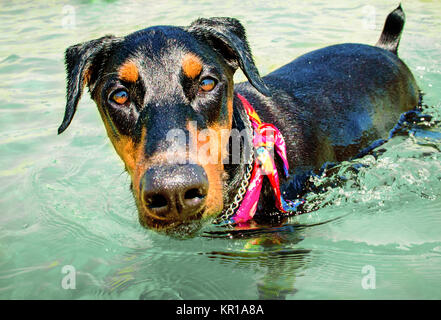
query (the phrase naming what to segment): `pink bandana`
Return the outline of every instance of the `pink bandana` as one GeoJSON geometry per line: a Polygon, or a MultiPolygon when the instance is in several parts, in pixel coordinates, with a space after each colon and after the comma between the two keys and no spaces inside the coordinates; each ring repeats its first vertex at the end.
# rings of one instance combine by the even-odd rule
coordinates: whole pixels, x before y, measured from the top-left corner
{"type": "Polygon", "coordinates": [[[251,104],[241,95],[237,94],[242,103],[254,129],[253,144],[256,151],[256,155],[253,169],[247,191],[238,209],[232,219],[236,223],[242,223],[252,219],[256,212],[264,177],[266,175],[271,184],[276,202],[275,204],[277,209],[284,213],[295,211],[298,205],[304,203],[304,200],[292,201],[284,200],[281,194],[279,182],[279,177],[273,156],[274,147],[283,162],[284,173],[286,177],[289,177],[288,168],[289,170],[286,152],[286,145],[283,137],[279,130],[272,124],[262,122],[251,104]]]}

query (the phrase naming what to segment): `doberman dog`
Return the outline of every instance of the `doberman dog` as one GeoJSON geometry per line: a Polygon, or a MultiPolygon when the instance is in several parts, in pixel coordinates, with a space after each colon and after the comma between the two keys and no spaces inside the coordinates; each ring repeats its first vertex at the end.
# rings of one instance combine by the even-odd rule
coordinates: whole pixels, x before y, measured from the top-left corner
{"type": "MultiPolygon", "coordinates": [[[[222,132],[234,129],[246,132],[244,139],[250,139],[253,134],[239,94],[247,100],[264,122],[274,124],[285,137],[288,160],[292,176],[320,168],[326,162],[337,162],[350,159],[379,139],[386,137],[402,113],[416,107],[421,95],[412,73],[396,54],[405,20],[403,10],[400,6],[388,15],[380,39],[375,46],[348,43],[330,46],[306,54],[262,78],[253,61],[244,28],[237,19],[230,18],[200,18],[186,27],[166,26],[149,27],[123,37],[107,36],[69,47],[65,56],[67,75],[67,102],[64,119],[57,133],[62,133],[71,122],[84,88],[88,86],[92,98],[96,103],[108,135],[131,178],[131,189],[138,209],[141,226],[168,233],[197,230],[208,220],[218,217],[234,200],[244,180],[247,166],[245,156],[240,156],[238,163],[230,163],[222,157],[231,157],[231,139],[221,139],[222,132]],[[217,161],[205,161],[187,146],[191,144],[201,147],[203,139],[198,138],[206,128],[217,134],[204,138],[214,142],[221,152],[207,151],[208,156],[214,154],[217,161]],[[178,128],[185,133],[186,145],[171,154],[168,133],[178,128]],[[234,85],[232,76],[239,67],[249,81],[234,85]],[[184,163],[171,161],[176,154],[185,156],[188,161],[184,163]]],[[[259,216],[274,210],[274,195],[265,179],[257,209],[259,216]]],[[[296,196],[299,191],[288,178],[280,177],[280,186],[287,198],[296,196]]]]}

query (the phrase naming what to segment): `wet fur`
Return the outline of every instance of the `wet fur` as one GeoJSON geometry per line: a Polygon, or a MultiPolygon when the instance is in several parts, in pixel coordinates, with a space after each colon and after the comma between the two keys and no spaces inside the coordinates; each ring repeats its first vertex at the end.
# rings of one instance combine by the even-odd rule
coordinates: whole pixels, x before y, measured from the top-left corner
{"type": "MultiPolygon", "coordinates": [[[[251,130],[240,102],[232,92],[240,93],[254,106],[262,121],[275,124],[285,137],[291,171],[298,176],[319,168],[327,161],[336,162],[352,158],[377,139],[385,138],[402,113],[415,107],[419,100],[418,87],[409,69],[396,55],[404,21],[404,11],[399,7],[388,16],[381,36],[376,46],[360,44],[343,44],[328,47],[308,53],[262,78],[255,66],[243,27],[236,19],[228,18],[198,19],[187,27],[158,26],[138,31],[124,37],[108,36],[70,47],[66,50],[67,100],[65,115],[58,132],[63,132],[71,123],[84,87],[88,85],[92,98],[96,101],[110,138],[132,176],[132,189],[136,195],[138,177],[149,165],[149,159],[159,157],[167,148],[164,138],[170,129],[187,127],[188,121],[196,121],[198,128],[228,128],[247,129],[251,136],[251,130]],[[106,105],[108,80],[118,75],[117,70],[128,61],[136,65],[136,73],[132,66],[123,73],[134,82],[130,88],[136,106],[120,111],[106,105]],[[214,66],[221,74],[225,86],[219,96],[203,103],[196,99],[193,78],[200,76],[199,63],[214,66]],[[233,74],[240,67],[249,81],[232,86],[233,74]],[[199,56],[203,61],[194,58],[188,60],[189,54],[199,56]],[[182,72],[182,62],[187,59],[182,72]]],[[[231,202],[243,178],[246,165],[243,158],[240,164],[230,164],[210,171],[218,185],[211,188],[223,190],[222,200],[224,208],[231,202]]],[[[270,212],[274,210],[274,200],[266,184],[259,205],[259,212],[270,212]]],[[[301,184],[283,180],[282,189],[288,193],[288,197],[295,197],[301,190],[301,184]]],[[[213,203],[213,210],[219,211],[219,203],[213,203]]],[[[158,227],[155,221],[148,226],[158,227]]]]}

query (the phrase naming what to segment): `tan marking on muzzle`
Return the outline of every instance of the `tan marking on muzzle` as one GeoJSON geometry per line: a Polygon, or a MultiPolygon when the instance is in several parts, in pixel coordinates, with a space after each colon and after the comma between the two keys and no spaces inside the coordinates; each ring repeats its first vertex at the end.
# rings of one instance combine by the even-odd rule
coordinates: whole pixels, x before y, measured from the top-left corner
{"type": "MultiPolygon", "coordinates": [[[[103,121],[109,138],[115,150],[123,162],[127,171],[131,177],[134,191],[138,194],[139,192],[139,182],[143,173],[143,169],[146,165],[146,161],[145,156],[143,151],[143,147],[146,134],[146,130],[145,128],[142,130],[141,141],[140,143],[136,143],[133,138],[125,135],[121,135],[115,136],[115,133],[111,126],[106,120],[106,118],[102,116],[103,121]]],[[[102,113],[101,109],[100,111],[101,115],[102,113]]]]}
{"type": "Polygon", "coordinates": [[[226,149],[228,144],[228,138],[231,128],[230,121],[225,124],[215,124],[209,127],[208,130],[198,130],[191,121],[187,125],[187,129],[190,133],[193,145],[196,146],[197,152],[189,154],[190,159],[193,163],[197,163],[204,168],[208,179],[209,185],[208,193],[206,199],[206,208],[203,216],[206,217],[218,214],[223,208],[223,198],[224,180],[225,174],[224,169],[223,158],[228,154],[226,149]]]}

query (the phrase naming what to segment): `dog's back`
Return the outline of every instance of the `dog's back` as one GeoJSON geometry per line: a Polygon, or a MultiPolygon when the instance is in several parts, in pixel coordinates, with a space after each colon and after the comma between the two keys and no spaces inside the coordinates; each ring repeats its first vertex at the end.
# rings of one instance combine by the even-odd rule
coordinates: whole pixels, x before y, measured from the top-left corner
{"type": "Polygon", "coordinates": [[[396,55],[404,20],[403,10],[399,7],[387,17],[384,30],[376,47],[362,44],[343,44],[331,46],[308,53],[264,77],[264,81],[273,90],[273,96],[269,99],[249,89],[248,84],[239,84],[237,90],[254,99],[257,110],[267,122],[275,123],[286,137],[291,166],[304,169],[318,168],[326,161],[336,162],[349,159],[378,139],[387,138],[389,132],[397,122],[400,114],[417,106],[419,98],[419,89],[408,67],[396,55]]]}

